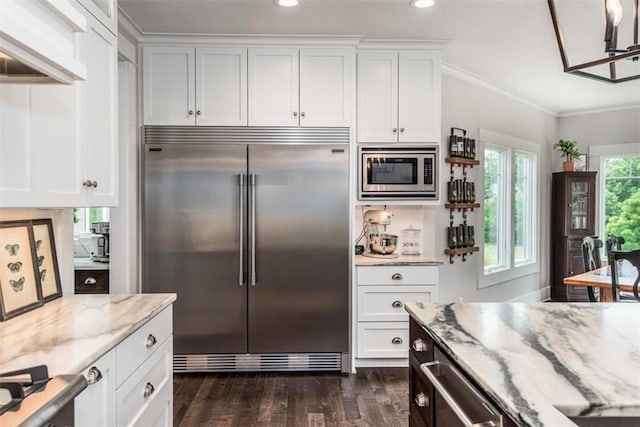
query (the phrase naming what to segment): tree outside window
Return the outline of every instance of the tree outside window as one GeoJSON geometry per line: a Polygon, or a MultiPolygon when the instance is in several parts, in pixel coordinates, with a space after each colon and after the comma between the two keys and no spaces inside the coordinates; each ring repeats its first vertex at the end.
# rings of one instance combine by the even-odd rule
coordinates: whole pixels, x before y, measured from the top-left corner
{"type": "Polygon", "coordinates": [[[640,156],[629,156],[625,157],[611,157],[605,158],[603,163],[605,212],[603,237],[610,235],[621,236],[625,239],[624,250],[640,249],[640,156]]]}

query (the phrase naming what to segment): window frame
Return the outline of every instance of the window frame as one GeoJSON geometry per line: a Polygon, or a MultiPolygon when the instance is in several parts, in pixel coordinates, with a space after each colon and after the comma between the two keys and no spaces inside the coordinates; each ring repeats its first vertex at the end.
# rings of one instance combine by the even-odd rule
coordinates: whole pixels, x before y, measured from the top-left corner
{"type": "MultiPolygon", "coordinates": [[[[504,183],[506,187],[504,205],[509,211],[502,215],[506,219],[503,223],[502,249],[506,254],[506,263],[500,268],[485,269],[484,262],[484,238],[480,243],[480,257],[482,261],[479,266],[480,272],[479,289],[488,287],[524,276],[539,273],[540,257],[540,243],[538,238],[540,227],[540,158],[541,144],[484,129],[480,129],[479,133],[480,145],[480,158],[484,159],[486,148],[502,150],[506,160],[504,183]],[[515,162],[517,153],[524,153],[532,156],[531,174],[532,178],[529,187],[532,196],[528,201],[534,209],[530,209],[528,231],[531,238],[530,247],[531,259],[524,262],[515,262],[515,197],[515,162]]],[[[482,231],[484,237],[484,200],[483,198],[482,214],[478,219],[477,229],[482,231]]],[[[485,175],[485,170],[483,165],[480,180],[484,195],[485,175]]]]}

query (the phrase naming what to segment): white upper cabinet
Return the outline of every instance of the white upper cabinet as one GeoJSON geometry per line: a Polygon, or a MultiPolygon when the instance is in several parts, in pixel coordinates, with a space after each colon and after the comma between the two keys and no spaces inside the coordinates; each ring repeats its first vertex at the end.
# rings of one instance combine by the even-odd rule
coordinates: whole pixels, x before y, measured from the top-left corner
{"type": "Polygon", "coordinates": [[[249,49],[249,124],[260,126],[350,126],[352,108],[353,50],[344,48],[257,48],[249,49]]]}
{"type": "Polygon", "coordinates": [[[143,105],[145,125],[220,125],[239,126],[247,124],[247,48],[201,47],[179,47],[147,46],[143,50],[143,105]]]}
{"type": "Polygon", "coordinates": [[[107,28],[113,33],[117,35],[117,0],[78,0],[87,10],[107,28]]]}
{"type": "Polygon", "coordinates": [[[300,126],[350,126],[352,105],[353,51],[345,49],[302,48],[300,52],[300,126]]]}
{"type": "Polygon", "coordinates": [[[196,125],[218,125],[239,126],[247,124],[247,48],[218,48],[209,47],[205,48],[196,48],[196,125]]]}
{"type": "Polygon", "coordinates": [[[154,47],[143,47],[143,101],[144,125],[195,125],[195,49],[188,47],[154,47]]]}
{"type": "Polygon", "coordinates": [[[440,73],[441,67],[440,54],[436,52],[365,52],[358,54],[358,110],[357,133],[359,142],[387,143],[400,142],[439,142],[441,125],[441,86],[440,73]]]}
{"type": "Polygon", "coordinates": [[[79,58],[86,67],[87,79],[70,85],[32,85],[0,86],[0,207],[60,207],[117,206],[117,74],[117,37],[85,10],[88,30],[77,38],[76,49],[79,58]]]}
{"type": "Polygon", "coordinates": [[[298,92],[299,60],[297,48],[250,48],[248,62],[249,118],[249,125],[256,126],[299,126],[299,96],[298,92]]]}

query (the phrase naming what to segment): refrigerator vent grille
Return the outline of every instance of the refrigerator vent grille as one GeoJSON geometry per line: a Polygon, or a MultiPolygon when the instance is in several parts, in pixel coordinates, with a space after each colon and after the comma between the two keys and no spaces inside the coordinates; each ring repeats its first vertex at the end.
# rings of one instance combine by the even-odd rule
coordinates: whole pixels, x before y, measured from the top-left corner
{"type": "Polygon", "coordinates": [[[298,143],[302,144],[325,143],[335,144],[340,143],[349,143],[349,127],[331,128],[261,127],[209,127],[201,126],[197,127],[173,126],[145,126],[144,131],[144,143],[215,143],[238,144],[271,143],[298,143]]]}
{"type": "Polygon", "coordinates": [[[175,373],[200,372],[246,372],[269,371],[341,371],[341,353],[316,353],[306,354],[296,353],[294,354],[206,354],[184,355],[174,355],[173,364],[175,373]]]}

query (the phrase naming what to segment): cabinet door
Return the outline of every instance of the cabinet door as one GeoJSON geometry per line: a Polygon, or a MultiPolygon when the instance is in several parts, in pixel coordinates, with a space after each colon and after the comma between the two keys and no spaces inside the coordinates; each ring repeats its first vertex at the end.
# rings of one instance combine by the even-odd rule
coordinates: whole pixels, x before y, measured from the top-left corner
{"type": "Polygon", "coordinates": [[[300,49],[300,126],[350,126],[352,104],[351,99],[353,64],[353,49],[300,49]]]}
{"type": "Polygon", "coordinates": [[[0,207],[33,206],[37,190],[32,174],[35,168],[36,152],[32,147],[30,134],[31,120],[31,114],[29,109],[30,99],[30,90],[28,85],[0,85],[0,207]]]}
{"type": "Polygon", "coordinates": [[[183,47],[143,47],[143,125],[195,125],[195,48],[183,47]]]}
{"type": "Polygon", "coordinates": [[[87,379],[93,378],[95,382],[88,385],[86,389],[74,399],[74,411],[75,425],[82,426],[114,426],[116,423],[116,398],[115,375],[115,351],[112,350],[90,366],[83,373],[87,379]]]}
{"type": "Polygon", "coordinates": [[[593,235],[595,228],[595,177],[590,174],[584,176],[576,176],[579,174],[572,174],[567,181],[567,199],[568,203],[567,212],[567,221],[566,228],[571,235],[593,235]]]}
{"type": "Polygon", "coordinates": [[[84,162],[86,168],[83,179],[92,181],[95,185],[87,189],[87,202],[83,206],[117,206],[118,157],[117,122],[117,38],[93,17],[87,16],[89,27],[84,37],[83,49],[87,72],[87,80],[78,84],[82,87],[80,121],[82,128],[82,145],[86,151],[84,162]]]}
{"type": "Polygon", "coordinates": [[[196,124],[201,125],[225,125],[232,126],[247,125],[247,48],[196,48],[196,124]]]}
{"type": "Polygon", "coordinates": [[[298,126],[299,122],[298,114],[299,110],[299,87],[298,73],[299,66],[298,49],[288,48],[249,48],[248,67],[249,114],[248,121],[251,126],[298,126]]]}
{"type": "Polygon", "coordinates": [[[398,138],[398,55],[394,53],[358,53],[357,103],[357,137],[359,142],[396,142],[398,138]]]}
{"type": "Polygon", "coordinates": [[[399,53],[398,96],[398,112],[399,142],[440,142],[440,61],[437,54],[425,53],[399,53]]]}

